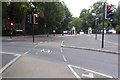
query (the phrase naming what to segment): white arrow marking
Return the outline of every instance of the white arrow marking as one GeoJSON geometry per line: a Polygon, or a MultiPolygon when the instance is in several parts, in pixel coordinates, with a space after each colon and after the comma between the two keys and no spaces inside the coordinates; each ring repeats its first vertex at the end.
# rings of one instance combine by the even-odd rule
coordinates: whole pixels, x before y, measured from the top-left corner
{"type": "Polygon", "coordinates": [[[89,73],[88,75],[86,74],[82,74],[82,76],[91,78],[95,78],[94,77],[93,73],[89,73]]]}
{"type": "Polygon", "coordinates": [[[83,68],[77,66],[71,65],[72,67],[84,70],[89,72],[103,76],[110,78],[114,78],[113,77],[99,72],[94,71],[89,69],[83,68]]]}
{"type": "Polygon", "coordinates": [[[49,48],[47,52],[50,53],[51,51],[50,52],[49,48]]]}
{"type": "Polygon", "coordinates": [[[44,52],[46,50],[42,49],[41,52],[44,52]]]}

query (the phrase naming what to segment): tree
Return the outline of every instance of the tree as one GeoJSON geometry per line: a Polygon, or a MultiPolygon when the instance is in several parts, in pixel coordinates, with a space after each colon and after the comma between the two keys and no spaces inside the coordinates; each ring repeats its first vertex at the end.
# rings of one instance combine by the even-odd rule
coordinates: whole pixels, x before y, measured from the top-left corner
{"type": "Polygon", "coordinates": [[[68,23],[69,25],[69,23],[72,19],[72,15],[66,5],[64,3],[65,15],[65,19],[61,22],[61,26],[62,30],[60,31],[67,30],[69,29],[68,23]]]}
{"type": "Polygon", "coordinates": [[[70,29],[74,26],[75,27],[77,32],[79,32],[81,28],[81,25],[80,27],[81,22],[80,18],[76,17],[73,17],[71,22],[69,24],[69,29],[70,29]]]}
{"type": "MultiPolygon", "coordinates": [[[[53,32],[51,31],[54,29],[60,29],[60,34],[62,31],[63,30],[59,28],[62,28],[67,29],[68,25],[68,24],[71,20],[72,15],[71,14],[65,4],[64,4],[60,2],[32,2],[32,3],[35,7],[35,12],[39,14],[40,16],[39,20],[39,24],[37,25],[35,25],[35,30],[36,34],[38,34],[45,31],[43,30],[42,26],[45,26],[46,23],[46,27],[48,34],[53,32]]],[[[18,29],[23,29],[25,35],[25,31],[26,33],[27,34],[31,34],[31,30],[32,30],[31,24],[27,23],[26,22],[26,16],[27,14],[31,14],[32,10],[31,5],[31,3],[25,2],[18,2],[20,3],[15,2],[11,2],[8,6],[7,3],[3,3],[3,20],[6,20],[3,23],[4,26],[8,26],[8,23],[10,19],[11,20],[15,22],[15,27],[13,28],[18,29]],[[7,19],[9,18],[9,20],[7,19]]],[[[6,28],[4,29],[3,27],[4,31],[6,28]]]]}
{"type": "Polygon", "coordinates": [[[65,16],[65,11],[64,7],[61,3],[55,2],[51,2],[47,3],[48,2],[44,3],[45,13],[44,11],[45,21],[48,35],[50,31],[51,33],[52,31],[52,30],[57,28],[57,26],[56,25],[60,23],[64,20],[65,16]]]}
{"type": "Polygon", "coordinates": [[[92,14],[90,9],[86,10],[88,9],[83,9],[81,12],[79,17],[81,22],[80,21],[81,25],[80,23],[81,28],[83,31],[87,31],[89,27],[95,28],[94,27],[94,19],[95,19],[92,14]]]}
{"type": "Polygon", "coordinates": [[[18,6],[19,4],[18,8],[19,6],[19,11],[20,11],[22,15],[21,16],[23,17],[22,20],[23,32],[25,36],[26,32],[26,13],[29,9],[30,11],[30,5],[31,7],[30,3],[24,2],[22,3],[17,3],[18,6]]]}

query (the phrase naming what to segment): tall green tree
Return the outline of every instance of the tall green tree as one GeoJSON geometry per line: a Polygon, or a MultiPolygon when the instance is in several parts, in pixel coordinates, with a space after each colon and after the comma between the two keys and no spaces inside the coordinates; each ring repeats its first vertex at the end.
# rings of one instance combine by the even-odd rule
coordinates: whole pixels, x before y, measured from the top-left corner
{"type": "Polygon", "coordinates": [[[61,26],[62,30],[68,30],[69,28],[68,23],[69,25],[69,23],[72,19],[72,14],[71,13],[65,4],[64,3],[65,15],[65,19],[62,21],[61,26]]]}

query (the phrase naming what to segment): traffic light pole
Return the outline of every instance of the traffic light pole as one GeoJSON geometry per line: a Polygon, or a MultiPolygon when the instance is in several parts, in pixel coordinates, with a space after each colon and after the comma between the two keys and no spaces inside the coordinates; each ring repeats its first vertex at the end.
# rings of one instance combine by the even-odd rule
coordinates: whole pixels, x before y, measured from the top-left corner
{"type": "Polygon", "coordinates": [[[102,48],[104,48],[104,29],[105,23],[104,25],[105,19],[105,9],[106,3],[104,1],[103,12],[103,25],[102,29],[103,27],[102,32],[102,48]]]}
{"type": "Polygon", "coordinates": [[[12,37],[13,29],[11,27],[10,35],[10,39],[12,39],[12,37]]]}
{"type": "Polygon", "coordinates": [[[97,36],[98,30],[98,26],[99,20],[98,22],[99,18],[95,18],[95,23],[96,29],[95,40],[97,40],[97,36]]]}
{"type": "Polygon", "coordinates": [[[96,29],[95,40],[97,40],[97,27],[99,26],[96,26],[96,29]]]}
{"type": "Polygon", "coordinates": [[[33,33],[33,44],[34,42],[34,19],[33,21],[34,17],[34,10],[33,8],[32,15],[32,21],[33,33]]]}

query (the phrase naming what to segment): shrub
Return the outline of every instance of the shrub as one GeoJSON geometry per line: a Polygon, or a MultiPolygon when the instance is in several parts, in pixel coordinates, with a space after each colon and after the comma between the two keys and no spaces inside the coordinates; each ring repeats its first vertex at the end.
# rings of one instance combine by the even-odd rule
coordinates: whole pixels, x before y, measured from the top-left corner
{"type": "Polygon", "coordinates": [[[120,34],[120,25],[117,25],[115,29],[116,29],[117,33],[120,34]]]}

